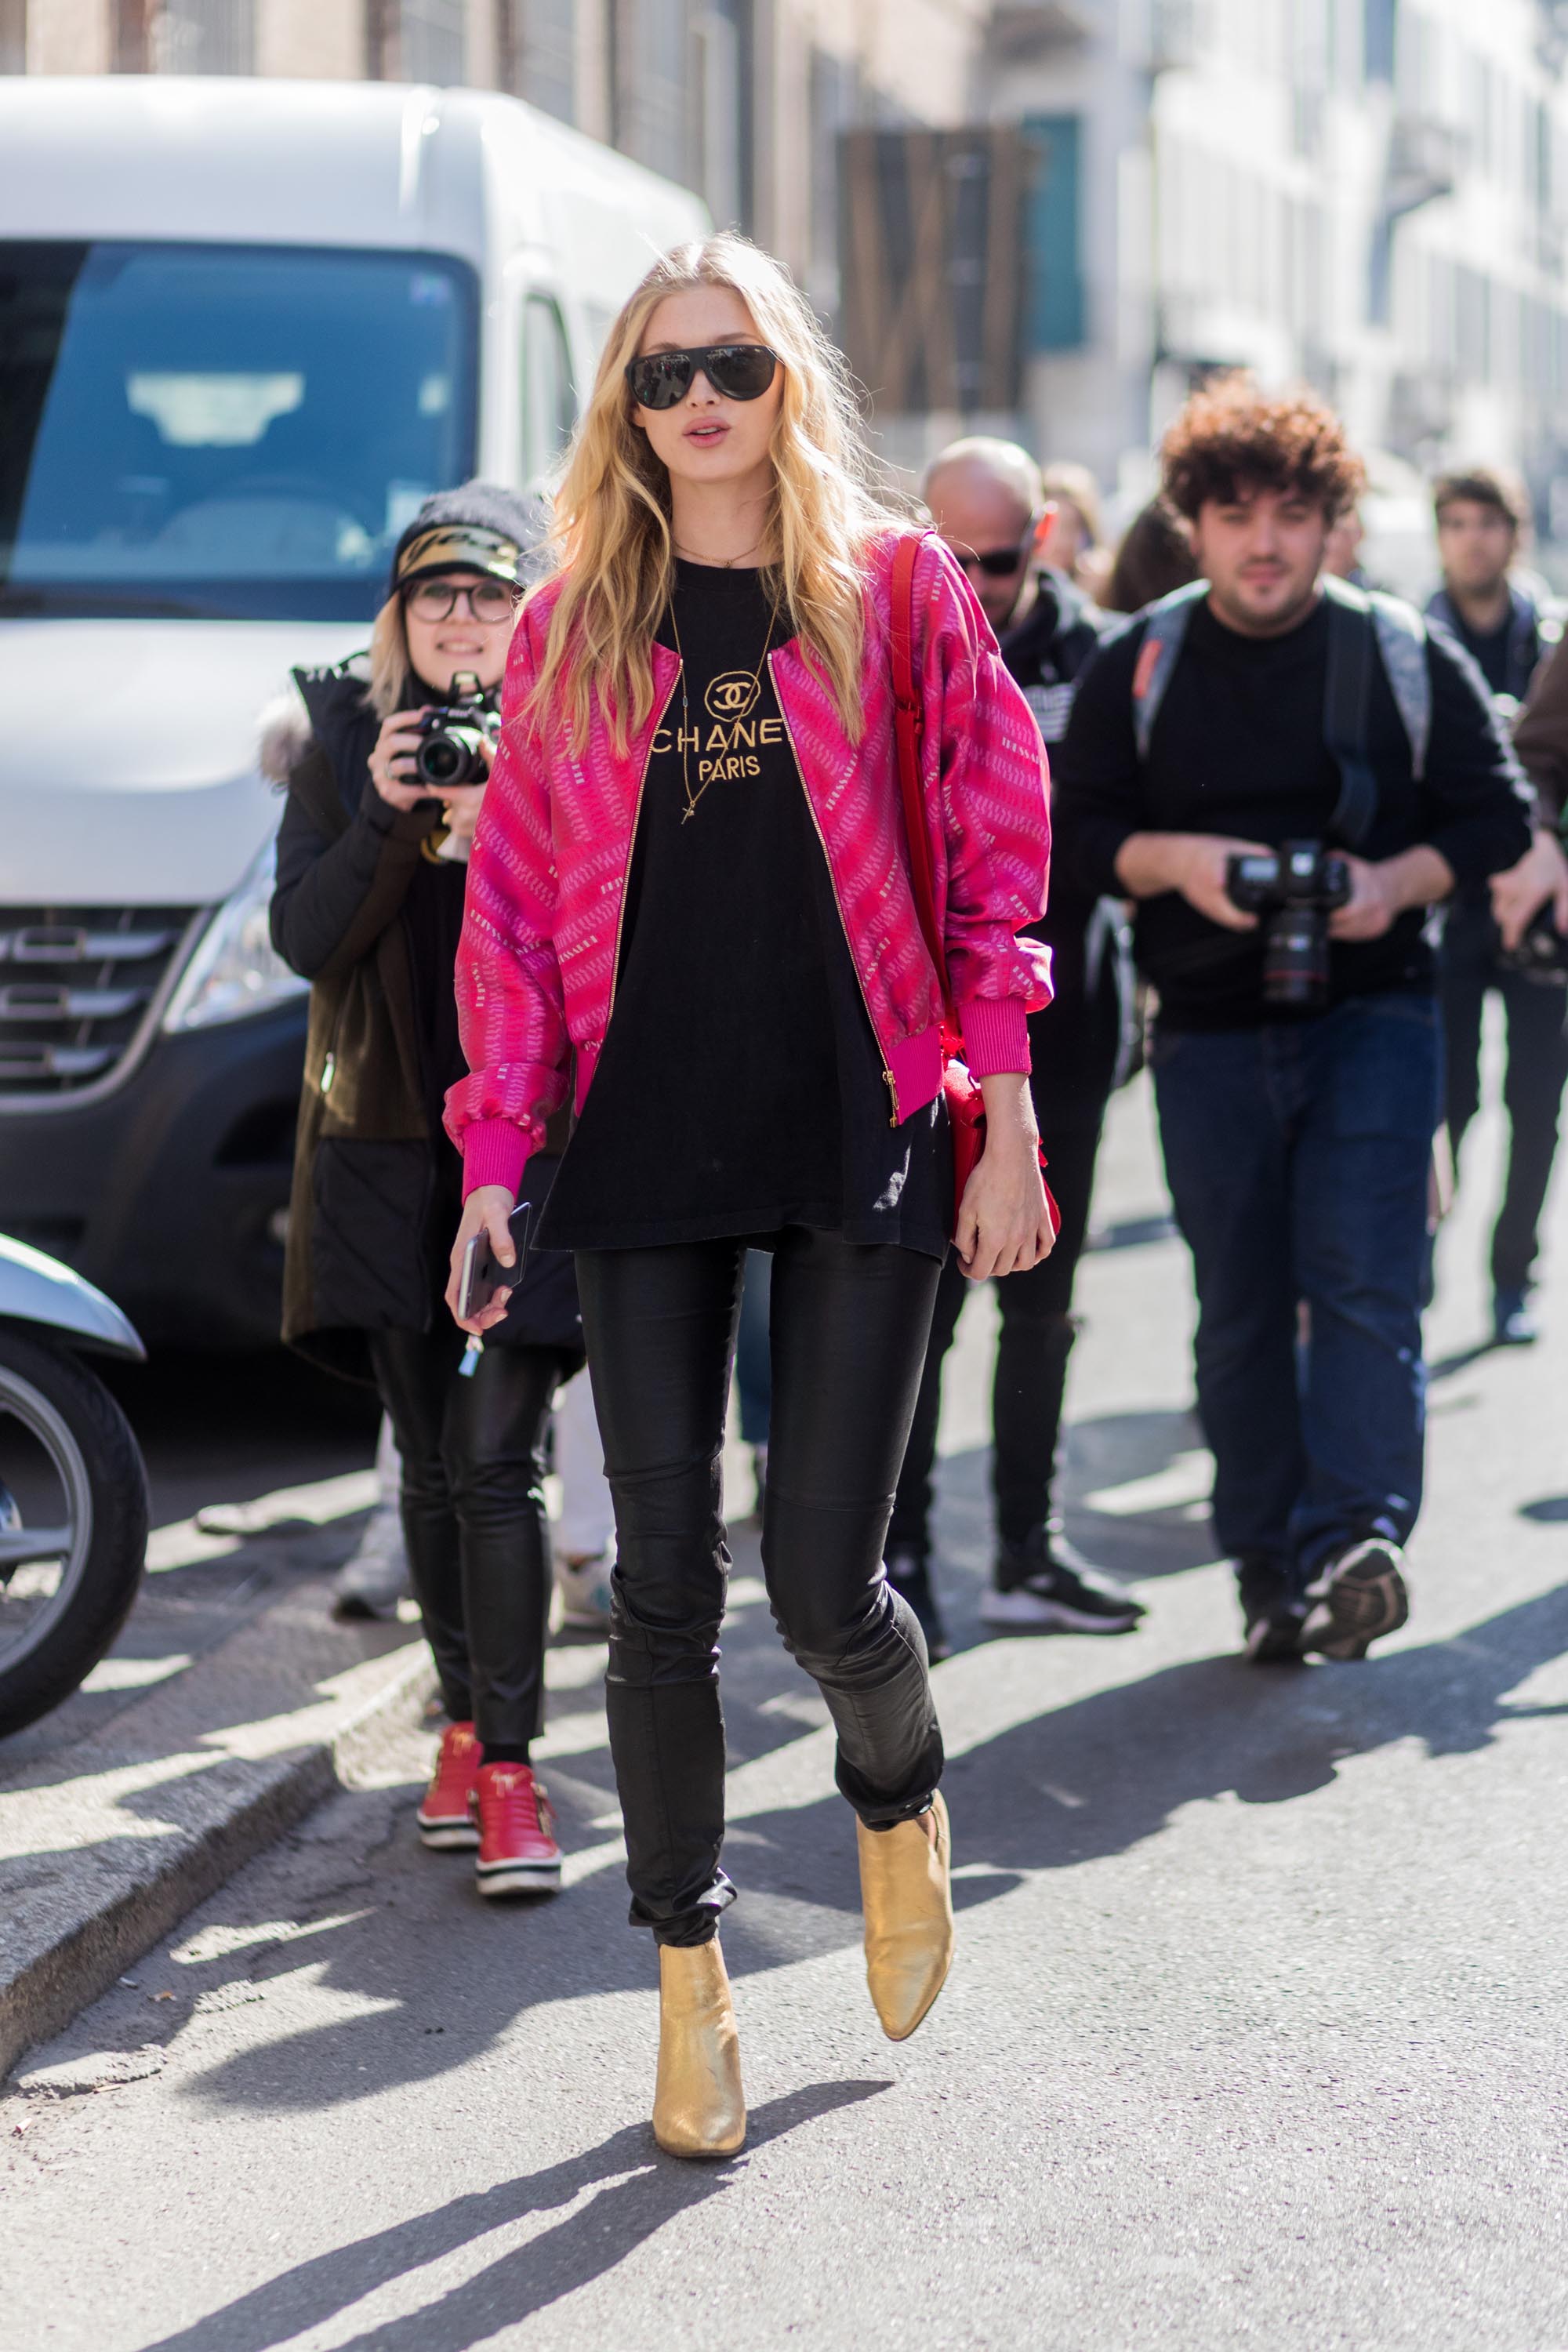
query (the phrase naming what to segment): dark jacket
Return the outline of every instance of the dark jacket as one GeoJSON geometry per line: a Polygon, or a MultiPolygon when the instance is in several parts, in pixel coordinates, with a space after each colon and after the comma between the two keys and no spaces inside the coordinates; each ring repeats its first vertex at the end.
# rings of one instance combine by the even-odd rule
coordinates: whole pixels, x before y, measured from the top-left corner
{"type": "MultiPolygon", "coordinates": [[[[1515,703],[1523,703],[1544,647],[1542,615],[1533,599],[1516,584],[1510,584],[1510,613],[1500,677],[1486,679],[1491,692],[1509,696],[1515,703]]],[[[1478,638],[1467,626],[1446,589],[1438,588],[1426,605],[1426,615],[1438,623],[1476,657],[1478,638]]]]}
{"type": "MultiPolygon", "coordinates": [[[[1043,1131],[1098,1123],[1136,1023],[1129,927],[1119,909],[1077,885],[1068,855],[1054,858],[1045,920],[1028,928],[1052,946],[1054,997],[1051,1005],[1029,1018],[1032,1087],[1043,1131]]],[[[1000,638],[1003,660],[1030,705],[1051,758],[1066,734],[1078,679],[1098,648],[1108,620],[1065,574],[1048,568],[1039,574],[1036,599],[1026,617],[1000,638]]],[[[1053,828],[1060,823],[1053,796],[1053,828]]]]}
{"type": "MultiPolygon", "coordinates": [[[[446,1248],[456,1224],[461,1166],[428,1108],[447,1076],[423,1068],[424,1037],[405,903],[440,811],[435,803],[402,814],[375,793],[367,769],[380,723],[365,703],[363,670],[354,662],[331,670],[295,673],[310,727],[272,731],[263,762],[289,791],[279,835],[270,931],[278,953],[312,984],[285,1265],[283,1339],[347,1378],[372,1380],[365,1333],[386,1328],[428,1329],[439,1306],[446,1248]]],[[[568,1261],[532,1265],[507,1321],[490,1340],[581,1347],[568,1261]]]]}
{"type": "MultiPolygon", "coordinates": [[[[1446,589],[1439,588],[1428,601],[1425,611],[1461,646],[1482,668],[1484,684],[1499,703],[1505,726],[1526,699],[1546,656],[1561,635],[1559,623],[1542,614],[1533,598],[1515,583],[1509,583],[1510,614],[1505,627],[1482,639],[1467,625],[1446,589]],[[1494,639],[1502,638],[1500,651],[1494,639]]],[[[1486,884],[1472,882],[1456,890],[1453,909],[1465,908],[1491,926],[1495,946],[1500,950],[1500,939],[1492,924],[1489,889],[1486,884]]],[[[1537,780],[1521,747],[1516,723],[1513,740],[1533,784],[1537,780]]]]}
{"type": "Polygon", "coordinates": [[[1097,648],[1108,620],[1066,575],[1047,567],[1037,575],[1036,599],[1024,618],[1001,635],[1001,648],[1007,668],[1025,692],[1048,751],[1065,738],[1076,680],[1097,648]]]}

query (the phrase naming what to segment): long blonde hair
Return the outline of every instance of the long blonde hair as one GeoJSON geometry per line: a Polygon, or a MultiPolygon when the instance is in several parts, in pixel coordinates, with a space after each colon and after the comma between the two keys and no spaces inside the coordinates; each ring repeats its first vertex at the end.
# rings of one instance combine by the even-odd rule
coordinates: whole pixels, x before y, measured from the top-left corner
{"type": "Polygon", "coordinates": [[[378,718],[384,720],[390,714],[408,707],[414,674],[408,646],[403,600],[395,591],[378,611],[372,631],[369,676],[363,698],[378,718]]]}
{"type": "Polygon", "coordinates": [[[583,749],[595,700],[619,752],[653,709],[652,641],[674,586],[668,473],[632,419],[634,404],[625,373],[654,310],[670,294],[700,286],[726,287],[745,303],[757,332],[783,362],[783,391],[769,447],[773,475],[763,540],[763,584],[792,621],[805,657],[830,688],[847,734],[858,740],[864,726],[858,677],[866,627],[862,563],[868,541],[900,520],[875,489],[859,414],[845,363],[781,263],[743,237],[728,232],[673,248],[658,259],[629,298],[610,331],[555,503],[551,577],[561,581],[531,708],[534,717],[564,703],[574,743],[583,749]]]}

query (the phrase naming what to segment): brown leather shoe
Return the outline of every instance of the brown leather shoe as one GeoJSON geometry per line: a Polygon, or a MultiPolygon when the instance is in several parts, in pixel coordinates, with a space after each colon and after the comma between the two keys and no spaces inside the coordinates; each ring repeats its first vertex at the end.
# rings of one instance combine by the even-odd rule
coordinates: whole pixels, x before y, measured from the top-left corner
{"type": "Polygon", "coordinates": [[[864,1920],[868,1985],[883,2030],[889,2039],[900,2042],[912,2034],[934,2002],[951,1967],[954,1935],[950,1889],[951,1836],[947,1809],[939,1791],[925,1813],[879,1832],[857,1824],[864,1920]]]}
{"type": "Polygon", "coordinates": [[[668,2154],[688,2159],[721,2158],[736,2155],[744,2145],[747,2121],[741,2075],[737,2032],[729,1982],[717,1937],[697,1947],[660,1946],[660,2032],[653,2125],[657,2144],[668,2154]]]}

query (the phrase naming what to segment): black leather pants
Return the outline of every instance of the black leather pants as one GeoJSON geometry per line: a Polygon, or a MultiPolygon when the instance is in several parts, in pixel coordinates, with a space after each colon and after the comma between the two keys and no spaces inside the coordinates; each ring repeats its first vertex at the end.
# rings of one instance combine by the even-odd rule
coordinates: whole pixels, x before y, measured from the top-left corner
{"type": "MultiPolygon", "coordinates": [[[[726,1239],[645,1249],[577,1253],[578,1287],[618,1538],[607,1685],[610,1741],[626,1832],[632,1921],[674,1945],[706,1941],[733,1891],[719,1864],[723,1833],[724,1736],[719,1688],[719,1638],[730,1560],[721,1511],[721,1460],[744,1242],[726,1239]]],[[[920,1627],[881,1572],[884,1538],[920,1379],[940,1268],[936,1261],[890,1245],[858,1246],[827,1234],[793,1226],[772,1237],[773,1412],[762,1550],[771,1607],[785,1646],[820,1687],[837,1730],[837,1785],[868,1825],[887,1827],[924,1809],[942,1772],[942,1753],[920,1627]]]]}
{"type": "Polygon", "coordinates": [[[509,1344],[487,1347],[471,1379],[457,1373],[466,1339],[443,1313],[427,1334],[401,1328],[370,1334],[374,1372],[403,1458],[402,1516],[413,1584],[437,1666],[444,1705],[453,1720],[472,1719],[481,1742],[521,1748],[537,1734],[542,1721],[542,1665],[550,1588],[540,1456],[545,1422],[564,1367],[552,1349],[509,1344]]]}

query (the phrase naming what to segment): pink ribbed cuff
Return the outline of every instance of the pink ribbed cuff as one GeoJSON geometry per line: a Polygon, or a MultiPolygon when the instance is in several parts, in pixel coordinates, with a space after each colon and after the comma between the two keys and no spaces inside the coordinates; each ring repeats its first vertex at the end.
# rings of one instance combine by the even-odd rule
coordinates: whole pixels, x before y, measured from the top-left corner
{"type": "Polygon", "coordinates": [[[1026,1013],[1023,1002],[1016,997],[994,1000],[975,998],[960,1004],[966,1064],[975,1078],[1005,1073],[1029,1074],[1031,1066],[1026,1013]]]}
{"type": "Polygon", "coordinates": [[[527,1138],[518,1127],[506,1118],[475,1121],[463,1130],[463,1198],[482,1185],[499,1184],[509,1190],[515,1197],[519,1194],[523,1170],[530,1154],[527,1138]]]}

